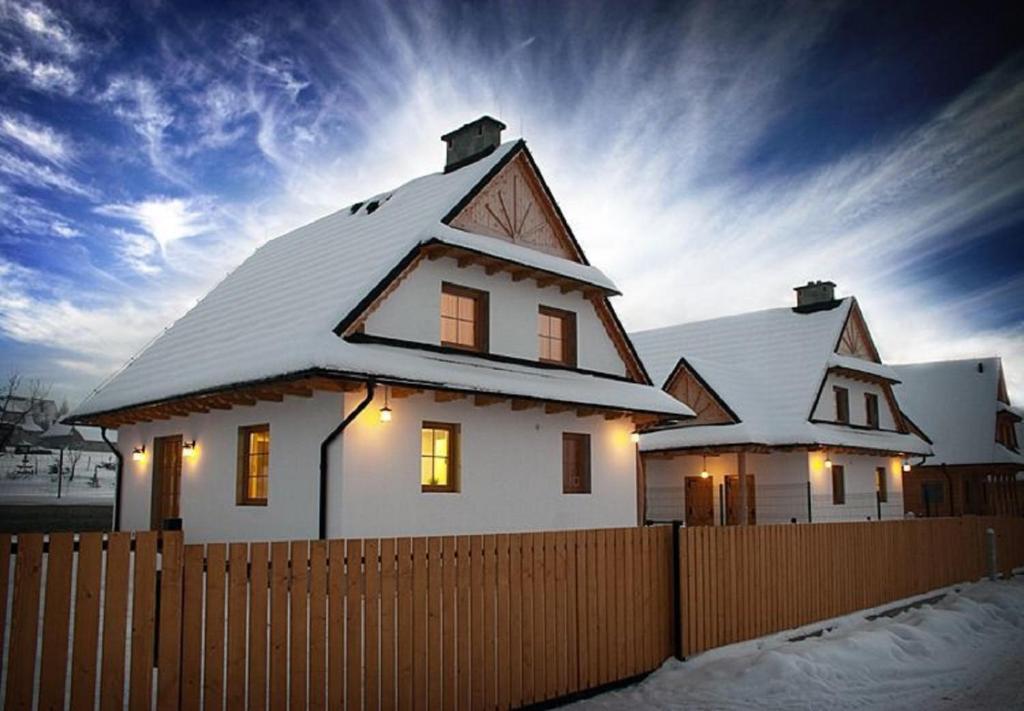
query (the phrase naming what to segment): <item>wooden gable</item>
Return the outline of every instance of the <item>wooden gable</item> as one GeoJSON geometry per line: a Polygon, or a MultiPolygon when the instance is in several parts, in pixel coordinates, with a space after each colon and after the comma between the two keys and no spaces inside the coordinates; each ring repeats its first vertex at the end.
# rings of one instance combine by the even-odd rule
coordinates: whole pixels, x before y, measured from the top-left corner
{"type": "Polygon", "coordinates": [[[997,391],[997,400],[1008,406],[1010,405],[1007,388],[1003,371],[1000,363],[997,391]]]}
{"type": "Polygon", "coordinates": [[[851,307],[835,350],[836,353],[880,363],[880,358],[861,311],[855,300],[851,307]]]}
{"type": "Polygon", "coordinates": [[[683,362],[681,361],[665,385],[664,390],[691,408],[695,412],[695,417],[686,421],[685,426],[728,424],[736,424],[739,420],[704,381],[683,362]]]}
{"type": "Polygon", "coordinates": [[[542,252],[581,263],[585,262],[535,168],[524,151],[519,151],[494,175],[474,195],[448,222],[450,226],[474,233],[487,235],[542,252]]]}

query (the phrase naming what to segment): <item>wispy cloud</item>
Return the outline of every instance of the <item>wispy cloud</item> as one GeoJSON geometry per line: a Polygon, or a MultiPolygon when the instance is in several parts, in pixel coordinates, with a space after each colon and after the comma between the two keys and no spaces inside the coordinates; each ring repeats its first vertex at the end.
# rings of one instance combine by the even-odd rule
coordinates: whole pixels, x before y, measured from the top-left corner
{"type": "Polygon", "coordinates": [[[143,140],[151,165],[160,172],[176,181],[181,181],[181,176],[165,143],[165,133],[174,121],[174,111],[161,95],[159,84],[145,77],[122,75],[113,78],[99,100],[110,106],[113,113],[127,124],[143,140]]]}
{"type": "Polygon", "coordinates": [[[81,51],[81,47],[70,24],[60,17],[52,8],[39,2],[24,3],[13,0],[6,0],[3,4],[3,14],[15,20],[28,34],[44,44],[47,49],[70,57],[76,57],[81,51]]]}
{"type": "Polygon", "coordinates": [[[87,198],[92,198],[96,196],[96,191],[91,187],[84,185],[68,173],[58,168],[22,158],[9,152],[0,149],[0,174],[5,174],[14,182],[35,187],[52,189],[87,198]]]}
{"type": "Polygon", "coordinates": [[[73,153],[69,139],[54,129],[37,122],[28,117],[4,113],[0,113],[0,140],[4,139],[15,142],[55,164],[63,165],[72,157],[73,153]]]}
{"type": "Polygon", "coordinates": [[[78,89],[80,82],[78,75],[73,69],[63,63],[31,58],[18,48],[8,53],[0,52],[0,65],[7,71],[19,76],[35,88],[47,92],[55,92],[65,94],[72,94],[78,89]]]}

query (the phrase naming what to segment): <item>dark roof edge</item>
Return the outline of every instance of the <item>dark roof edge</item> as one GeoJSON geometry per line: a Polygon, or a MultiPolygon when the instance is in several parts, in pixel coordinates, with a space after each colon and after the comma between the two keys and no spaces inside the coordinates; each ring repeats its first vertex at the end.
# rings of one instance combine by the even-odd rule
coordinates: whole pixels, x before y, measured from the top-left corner
{"type": "MultiPolygon", "coordinates": [[[[719,405],[733,418],[734,422],[726,424],[740,424],[742,420],[729,405],[686,358],[685,356],[681,356],[678,360],[676,365],[669,374],[661,388],[667,392],[667,388],[678,372],[681,367],[685,367],[712,396],[719,405]]],[[[725,423],[716,423],[720,425],[725,423]]],[[[689,408],[689,404],[685,403],[689,408]]]]}

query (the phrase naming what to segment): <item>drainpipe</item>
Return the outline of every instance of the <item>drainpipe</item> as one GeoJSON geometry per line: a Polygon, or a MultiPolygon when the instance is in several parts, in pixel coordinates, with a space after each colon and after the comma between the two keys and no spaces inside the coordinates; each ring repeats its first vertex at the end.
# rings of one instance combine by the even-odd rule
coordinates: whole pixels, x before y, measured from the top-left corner
{"type": "Polygon", "coordinates": [[[342,432],[373,400],[376,382],[370,379],[367,383],[366,396],[327,436],[320,445],[319,472],[320,476],[319,487],[319,521],[318,536],[320,540],[325,540],[327,533],[327,496],[328,474],[328,448],[342,432]]]}
{"type": "Polygon", "coordinates": [[[113,526],[113,531],[120,532],[121,510],[122,484],[123,466],[123,456],[119,449],[113,445],[107,437],[107,427],[101,427],[101,436],[108,447],[115,456],[117,461],[116,469],[115,488],[115,500],[113,526]]]}

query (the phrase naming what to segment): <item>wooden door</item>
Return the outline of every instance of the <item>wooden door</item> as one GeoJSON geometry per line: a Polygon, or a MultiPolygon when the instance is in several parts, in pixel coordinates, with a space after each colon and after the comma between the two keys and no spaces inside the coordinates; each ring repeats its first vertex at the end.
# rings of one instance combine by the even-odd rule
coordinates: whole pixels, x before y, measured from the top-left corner
{"type": "Polygon", "coordinates": [[[708,526],[714,524],[714,509],[713,480],[709,477],[705,479],[698,476],[687,476],[685,482],[686,526],[708,526]]]}
{"type": "Polygon", "coordinates": [[[155,530],[163,529],[164,520],[180,518],[180,502],[181,458],[183,439],[181,435],[155,438],[153,450],[153,468],[151,502],[151,528],[155,530]]]}
{"type": "MultiPolygon", "coordinates": [[[[726,518],[727,525],[739,525],[739,480],[738,475],[730,475],[725,478],[726,518]]],[[[756,524],[756,500],[754,475],[747,474],[747,508],[748,512],[747,523],[756,524]]]]}

